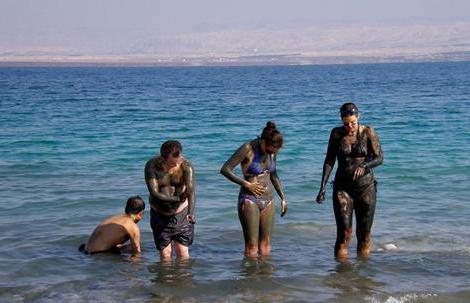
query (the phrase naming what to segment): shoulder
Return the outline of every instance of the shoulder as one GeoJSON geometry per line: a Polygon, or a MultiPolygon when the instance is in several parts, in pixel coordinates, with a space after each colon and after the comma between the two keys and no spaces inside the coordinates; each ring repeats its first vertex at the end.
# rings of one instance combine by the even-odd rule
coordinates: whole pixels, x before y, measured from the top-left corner
{"type": "Polygon", "coordinates": [[[191,161],[185,158],[182,163],[181,166],[184,169],[193,169],[193,166],[191,161]]]}
{"type": "Polygon", "coordinates": [[[344,129],[341,125],[340,127],[336,127],[331,130],[330,136],[333,138],[338,138],[342,136],[344,132],[344,129]]]}
{"type": "Polygon", "coordinates": [[[248,149],[253,150],[256,146],[260,144],[260,139],[256,139],[252,140],[243,144],[242,146],[243,146],[248,149]]]}
{"type": "Polygon", "coordinates": [[[158,157],[153,157],[146,162],[146,167],[151,166],[155,164],[158,157]]]}
{"type": "Polygon", "coordinates": [[[120,225],[125,219],[122,214],[117,214],[119,215],[114,215],[109,217],[103,221],[100,225],[111,224],[111,223],[118,224],[120,225]]]}
{"type": "Polygon", "coordinates": [[[252,152],[254,148],[253,147],[256,143],[258,141],[254,140],[253,141],[247,142],[243,144],[239,147],[238,152],[247,153],[248,153],[252,152]]]}
{"type": "Polygon", "coordinates": [[[128,232],[131,236],[133,236],[139,233],[140,233],[139,227],[138,227],[137,223],[135,223],[131,218],[130,221],[126,224],[126,228],[128,232]]]}
{"type": "Polygon", "coordinates": [[[147,161],[145,167],[146,169],[161,168],[161,165],[163,160],[161,156],[157,156],[152,158],[147,161]]]}
{"type": "Polygon", "coordinates": [[[136,234],[140,232],[140,231],[137,224],[136,224],[132,218],[125,216],[121,219],[119,223],[116,222],[116,224],[118,224],[122,226],[122,231],[131,237],[135,237],[136,234]]]}
{"type": "Polygon", "coordinates": [[[374,128],[366,125],[363,125],[362,132],[366,135],[370,137],[374,137],[376,136],[376,132],[374,128]]]}

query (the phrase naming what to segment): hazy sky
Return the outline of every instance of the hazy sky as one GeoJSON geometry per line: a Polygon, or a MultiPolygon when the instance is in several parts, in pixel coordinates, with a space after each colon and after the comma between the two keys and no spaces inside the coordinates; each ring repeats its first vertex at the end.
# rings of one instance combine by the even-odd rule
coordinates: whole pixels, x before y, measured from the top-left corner
{"type": "Polygon", "coordinates": [[[354,51],[371,49],[455,47],[444,51],[467,51],[470,46],[470,0],[254,0],[170,0],[166,1],[156,0],[0,0],[0,56],[34,56],[63,55],[77,56],[90,55],[152,55],[170,56],[223,54],[280,53],[350,50],[354,51]]]}
{"type": "Polygon", "coordinates": [[[219,0],[173,0],[169,1],[151,0],[74,0],[0,0],[0,33],[12,35],[16,32],[50,30],[65,31],[83,29],[105,32],[109,31],[118,32],[141,30],[150,30],[157,33],[166,34],[174,32],[203,31],[228,27],[257,27],[268,26],[272,27],[299,24],[319,25],[324,24],[364,23],[423,22],[433,22],[470,20],[470,0],[295,0],[283,1],[261,0],[239,0],[235,1],[219,0]]]}

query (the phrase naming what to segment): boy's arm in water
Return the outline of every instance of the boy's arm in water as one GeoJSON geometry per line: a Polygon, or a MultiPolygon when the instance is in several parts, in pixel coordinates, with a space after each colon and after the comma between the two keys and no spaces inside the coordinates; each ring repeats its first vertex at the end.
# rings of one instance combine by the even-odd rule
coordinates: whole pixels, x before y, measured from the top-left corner
{"type": "Polygon", "coordinates": [[[132,251],[132,254],[136,255],[141,253],[141,249],[140,230],[137,224],[134,223],[129,230],[130,242],[131,247],[132,251]]]}

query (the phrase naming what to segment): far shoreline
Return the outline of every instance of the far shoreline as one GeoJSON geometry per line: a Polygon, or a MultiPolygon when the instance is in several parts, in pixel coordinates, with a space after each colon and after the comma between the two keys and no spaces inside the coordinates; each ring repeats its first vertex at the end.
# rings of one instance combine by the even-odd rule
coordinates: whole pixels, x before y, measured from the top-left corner
{"type": "Polygon", "coordinates": [[[136,58],[90,57],[65,56],[61,57],[42,57],[15,56],[14,58],[0,57],[0,67],[237,67],[260,66],[299,66],[322,65],[346,65],[369,64],[387,64],[410,63],[466,62],[470,61],[470,51],[462,52],[443,53],[420,55],[404,55],[380,57],[376,56],[325,56],[321,57],[307,56],[297,54],[287,55],[264,55],[232,57],[193,57],[185,58],[181,57],[171,58],[136,58]]]}

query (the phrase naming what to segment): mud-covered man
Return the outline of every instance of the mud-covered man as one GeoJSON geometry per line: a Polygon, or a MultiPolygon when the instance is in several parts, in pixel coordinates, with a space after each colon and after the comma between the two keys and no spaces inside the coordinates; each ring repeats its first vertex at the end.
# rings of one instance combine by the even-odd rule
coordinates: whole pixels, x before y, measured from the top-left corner
{"type": "Polygon", "coordinates": [[[183,157],[183,146],[177,141],[171,140],[163,143],[160,149],[160,155],[151,159],[146,163],[145,170],[145,179],[149,193],[149,200],[151,207],[151,219],[150,221],[156,247],[159,251],[161,260],[168,260],[172,258],[173,249],[177,258],[184,259],[189,258],[189,247],[193,241],[195,218],[194,212],[195,206],[194,170],[191,163],[183,157]]]}

